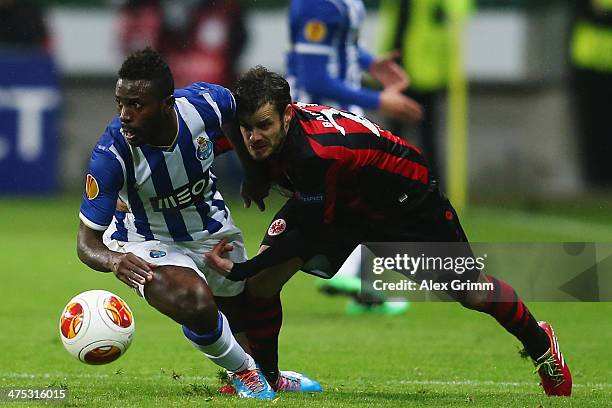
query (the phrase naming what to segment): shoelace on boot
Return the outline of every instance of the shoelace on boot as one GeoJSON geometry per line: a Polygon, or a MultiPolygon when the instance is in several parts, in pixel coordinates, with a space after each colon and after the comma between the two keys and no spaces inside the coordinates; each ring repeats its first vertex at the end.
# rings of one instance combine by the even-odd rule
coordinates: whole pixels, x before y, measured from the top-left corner
{"type": "Polygon", "coordinates": [[[543,361],[536,364],[535,368],[535,372],[539,372],[541,368],[544,369],[548,378],[549,377],[555,384],[555,388],[562,384],[565,380],[562,373],[561,369],[558,364],[554,356],[552,354],[543,361]]]}
{"type": "Polygon", "coordinates": [[[278,376],[277,387],[280,390],[285,390],[289,391],[294,390],[298,390],[299,388],[299,380],[290,377],[286,377],[282,375],[278,376]]]}
{"type": "Polygon", "coordinates": [[[263,382],[262,382],[257,370],[250,370],[243,374],[234,374],[243,381],[246,386],[250,389],[252,393],[256,393],[261,392],[265,388],[263,382]]]}

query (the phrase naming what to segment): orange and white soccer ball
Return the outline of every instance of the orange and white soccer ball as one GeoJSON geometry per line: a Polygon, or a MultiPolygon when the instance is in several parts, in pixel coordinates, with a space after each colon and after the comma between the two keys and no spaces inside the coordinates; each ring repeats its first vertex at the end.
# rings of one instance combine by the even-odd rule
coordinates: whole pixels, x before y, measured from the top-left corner
{"type": "Polygon", "coordinates": [[[130,345],[135,331],[135,324],[133,314],[126,302],[118,296],[105,290],[91,290],[79,294],[69,301],[62,313],[59,326],[61,340],[67,351],[82,362],[89,364],[99,365],[109,363],[115,360],[125,353],[130,345]]]}

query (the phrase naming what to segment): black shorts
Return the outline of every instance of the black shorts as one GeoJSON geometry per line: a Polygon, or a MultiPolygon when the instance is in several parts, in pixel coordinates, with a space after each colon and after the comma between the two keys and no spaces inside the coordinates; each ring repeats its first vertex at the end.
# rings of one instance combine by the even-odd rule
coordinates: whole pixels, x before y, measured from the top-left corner
{"type": "MultiPolygon", "coordinates": [[[[456,212],[448,199],[436,188],[421,202],[416,207],[396,212],[387,221],[378,223],[369,222],[361,217],[341,218],[328,225],[307,215],[311,211],[306,207],[310,205],[294,199],[289,199],[274,217],[262,241],[262,245],[273,246],[290,231],[299,233],[302,241],[314,246],[316,255],[305,261],[302,271],[324,278],[332,278],[356,246],[364,242],[466,242],[465,250],[471,254],[467,238],[460,223],[456,212]]],[[[465,279],[475,279],[477,272],[465,274],[465,279]]]]}

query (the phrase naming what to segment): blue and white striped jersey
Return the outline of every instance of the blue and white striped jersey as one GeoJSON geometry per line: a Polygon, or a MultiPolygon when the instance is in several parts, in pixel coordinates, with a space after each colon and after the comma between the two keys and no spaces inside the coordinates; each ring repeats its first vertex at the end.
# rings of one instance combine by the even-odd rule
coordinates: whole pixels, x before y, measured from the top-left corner
{"type": "Polygon", "coordinates": [[[351,110],[362,111],[356,107],[377,108],[378,100],[377,93],[361,92],[361,71],[367,69],[373,58],[368,52],[359,46],[359,31],[365,17],[365,8],[362,0],[291,0],[289,16],[291,48],[287,57],[287,78],[291,86],[293,100],[338,106],[351,110]]]}
{"type": "Polygon", "coordinates": [[[233,119],[235,112],[235,102],[231,93],[221,86],[205,83],[196,83],[175,92],[175,109],[178,120],[178,135],[172,147],[166,149],[145,145],[138,147],[130,146],[120,132],[121,124],[118,116],[110,123],[96,145],[91,156],[84,195],[80,211],[80,219],[90,228],[103,231],[110,225],[115,215],[115,230],[111,238],[121,241],[140,241],[149,240],[172,241],[189,241],[220,237],[236,232],[223,199],[216,185],[216,179],[210,168],[215,155],[231,148],[221,129],[222,124],[233,119]],[[126,222],[126,214],[115,211],[117,198],[123,200],[130,209],[130,222],[126,222]]]}

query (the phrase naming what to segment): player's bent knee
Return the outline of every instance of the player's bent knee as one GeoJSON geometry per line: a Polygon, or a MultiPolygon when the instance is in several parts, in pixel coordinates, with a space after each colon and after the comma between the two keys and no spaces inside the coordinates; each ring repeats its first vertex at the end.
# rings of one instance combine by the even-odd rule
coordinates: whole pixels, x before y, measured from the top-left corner
{"type": "Polygon", "coordinates": [[[156,268],[154,279],[145,285],[145,296],[148,302],[154,307],[177,322],[191,326],[210,323],[214,324],[218,314],[217,307],[212,294],[203,279],[198,276],[192,269],[182,267],[163,266],[156,268]]]}
{"type": "Polygon", "coordinates": [[[196,319],[201,316],[212,313],[213,315],[216,314],[217,307],[212,295],[207,287],[197,286],[196,287],[186,288],[182,288],[175,293],[174,303],[179,312],[187,317],[196,319]]]}

